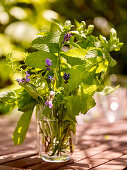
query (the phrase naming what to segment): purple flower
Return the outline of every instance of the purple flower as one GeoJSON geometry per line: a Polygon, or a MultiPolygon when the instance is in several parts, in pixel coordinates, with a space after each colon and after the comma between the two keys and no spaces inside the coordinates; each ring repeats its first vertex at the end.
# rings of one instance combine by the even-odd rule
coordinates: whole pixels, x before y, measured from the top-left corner
{"type": "Polygon", "coordinates": [[[63,77],[64,79],[64,83],[68,83],[68,79],[70,78],[70,74],[66,74],[66,72],[65,72],[63,77]]]}
{"type": "Polygon", "coordinates": [[[49,108],[52,108],[53,106],[52,101],[49,101],[49,108]]]}
{"type": "Polygon", "coordinates": [[[49,67],[46,68],[48,72],[50,69],[49,67]]]}
{"type": "Polygon", "coordinates": [[[46,107],[49,103],[49,101],[46,101],[45,103],[46,107]]]}
{"type": "Polygon", "coordinates": [[[26,72],[26,77],[27,79],[30,75],[26,70],[25,74],[26,72]]]}
{"type": "Polygon", "coordinates": [[[53,107],[52,101],[48,100],[50,101],[46,101],[45,103],[46,107],[48,104],[50,109],[51,108],[53,107]]]}
{"type": "Polygon", "coordinates": [[[31,80],[29,79],[30,73],[29,75],[27,71],[24,73],[26,73],[26,77],[25,77],[21,79],[16,79],[16,80],[19,84],[20,85],[22,83],[27,83],[31,80]]]}
{"type": "Polygon", "coordinates": [[[25,81],[22,77],[22,79],[16,79],[16,80],[19,84],[20,86],[20,83],[23,83],[21,82],[25,83],[25,81]]]}
{"type": "Polygon", "coordinates": [[[64,38],[63,45],[65,41],[69,41],[72,35],[71,33],[67,33],[67,35],[65,32],[64,38]]]}
{"type": "Polygon", "coordinates": [[[51,66],[52,65],[52,61],[51,60],[46,58],[45,64],[46,62],[47,66],[51,66]]]}

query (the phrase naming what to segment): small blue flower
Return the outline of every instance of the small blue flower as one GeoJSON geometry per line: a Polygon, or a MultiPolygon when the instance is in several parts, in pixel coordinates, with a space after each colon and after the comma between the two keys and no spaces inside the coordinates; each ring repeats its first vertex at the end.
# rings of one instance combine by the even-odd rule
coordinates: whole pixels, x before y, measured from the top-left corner
{"type": "Polygon", "coordinates": [[[51,76],[50,76],[48,78],[50,81],[50,83],[52,79],[53,81],[53,77],[51,76]]]}
{"type": "Polygon", "coordinates": [[[47,66],[51,66],[52,65],[52,61],[51,60],[46,58],[45,64],[46,62],[47,66]]]}
{"type": "Polygon", "coordinates": [[[70,74],[66,74],[66,72],[65,72],[63,77],[64,79],[64,83],[68,83],[68,79],[70,78],[70,74]]]}
{"type": "Polygon", "coordinates": [[[71,33],[67,33],[67,35],[65,32],[64,38],[63,45],[65,41],[69,41],[72,35],[71,33]]]}

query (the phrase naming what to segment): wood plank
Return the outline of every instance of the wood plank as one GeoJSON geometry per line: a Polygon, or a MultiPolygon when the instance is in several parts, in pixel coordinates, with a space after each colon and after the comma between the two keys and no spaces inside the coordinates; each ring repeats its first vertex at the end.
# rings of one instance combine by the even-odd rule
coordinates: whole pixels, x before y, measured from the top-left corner
{"type": "Polygon", "coordinates": [[[37,155],[39,154],[35,151],[30,151],[24,150],[26,151],[23,151],[15,153],[2,156],[0,156],[0,164],[2,164],[13,161],[13,160],[17,160],[22,158],[29,157],[36,155],[37,155]]]}
{"type": "Polygon", "coordinates": [[[109,161],[106,163],[102,165],[98,166],[95,168],[92,169],[95,170],[103,170],[101,169],[107,170],[105,169],[110,170],[110,169],[117,170],[121,170],[126,168],[127,166],[127,155],[124,155],[120,157],[113,160],[109,161]]]}
{"type": "Polygon", "coordinates": [[[22,169],[12,167],[0,165],[0,170],[20,170],[22,169]]]}
{"type": "Polygon", "coordinates": [[[42,159],[40,158],[38,157],[40,156],[32,156],[30,157],[22,158],[17,160],[13,160],[10,162],[4,163],[4,165],[11,167],[24,168],[28,168],[26,167],[32,166],[37,164],[41,164],[42,163],[42,159]]]}
{"type": "Polygon", "coordinates": [[[35,165],[30,167],[26,167],[29,168],[32,170],[55,170],[60,167],[62,167],[66,165],[71,164],[75,161],[73,160],[68,160],[70,161],[59,163],[55,163],[43,162],[40,164],[35,165]]]}

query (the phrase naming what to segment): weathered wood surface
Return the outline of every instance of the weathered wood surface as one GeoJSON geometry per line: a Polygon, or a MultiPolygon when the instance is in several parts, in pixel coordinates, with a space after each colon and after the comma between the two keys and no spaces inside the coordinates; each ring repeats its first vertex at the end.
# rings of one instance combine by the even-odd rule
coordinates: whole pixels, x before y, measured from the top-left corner
{"type": "Polygon", "coordinates": [[[36,126],[33,120],[31,124],[26,138],[23,145],[19,146],[14,146],[11,137],[14,129],[16,125],[16,121],[12,119],[11,120],[6,116],[2,116],[0,119],[0,170],[19,170],[23,169],[32,170],[62,170],[66,169],[70,170],[74,169],[75,170],[83,170],[87,169],[100,170],[118,170],[127,169],[127,120],[122,120],[115,122],[117,123],[110,124],[103,119],[101,119],[80,125],[77,126],[77,142],[73,156],[73,160],[65,163],[47,163],[42,161],[38,156],[36,149],[36,126]]]}

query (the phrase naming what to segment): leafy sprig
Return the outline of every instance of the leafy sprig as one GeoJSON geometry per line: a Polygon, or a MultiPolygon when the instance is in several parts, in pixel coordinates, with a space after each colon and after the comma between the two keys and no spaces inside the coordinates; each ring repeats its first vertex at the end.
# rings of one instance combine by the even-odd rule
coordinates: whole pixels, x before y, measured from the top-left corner
{"type": "Polygon", "coordinates": [[[21,144],[24,140],[30,121],[33,110],[35,106],[42,105],[43,109],[43,113],[47,118],[51,118],[53,113],[53,115],[56,120],[71,120],[76,121],[75,116],[81,112],[85,114],[91,107],[95,106],[95,102],[93,96],[95,92],[99,92],[106,95],[116,89],[105,86],[103,80],[105,75],[111,67],[115,65],[116,61],[111,57],[110,52],[114,50],[117,51],[121,49],[122,43],[119,42],[116,31],[112,28],[110,32],[110,39],[108,40],[101,35],[98,37],[91,35],[95,26],[91,25],[86,28],[86,24],[83,20],[81,23],[75,20],[75,24],[76,26],[74,31],[74,25],[72,25],[70,21],[67,21],[63,24],[57,20],[53,19],[53,23],[57,26],[49,32],[45,32],[39,35],[41,36],[32,41],[31,46],[37,50],[36,52],[30,53],[26,56],[25,60],[25,64],[27,67],[23,70],[25,77],[17,80],[21,87],[20,91],[15,91],[3,93],[0,94],[0,102],[5,103],[5,106],[11,105],[11,109],[17,106],[20,111],[24,112],[20,119],[14,132],[13,137],[14,144],[21,144]],[[65,53],[65,47],[69,49],[65,53]],[[13,106],[12,102],[15,103],[13,106]]]}

